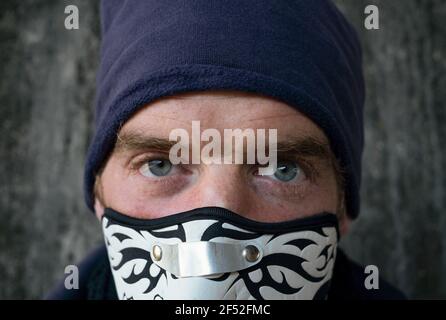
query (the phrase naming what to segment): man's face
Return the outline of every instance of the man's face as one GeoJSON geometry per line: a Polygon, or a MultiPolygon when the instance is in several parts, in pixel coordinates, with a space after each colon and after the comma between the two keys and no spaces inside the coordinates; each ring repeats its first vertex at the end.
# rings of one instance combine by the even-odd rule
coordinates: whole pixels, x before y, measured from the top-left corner
{"type": "MultiPolygon", "coordinates": [[[[99,219],[107,206],[132,217],[151,219],[206,206],[221,206],[251,219],[266,222],[275,222],[310,216],[324,211],[336,213],[342,210],[342,190],[339,190],[338,178],[327,139],[321,129],[305,116],[284,103],[263,96],[233,92],[202,92],[185,94],[159,100],[144,107],[123,125],[118,135],[117,143],[103,169],[97,184],[95,209],[99,219]],[[199,120],[201,131],[211,128],[218,130],[223,138],[225,129],[277,129],[278,160],[276,174],[268,176],[258,174],[259,165],[254,164],[184,164],[172,165],[169,159],[169,149],[175,142],[169,141],[169,135],[173,129],[185,129],[191,138],[192,122],[199,120]]],[[[340,224],[341,234],[346,231],[348,221],[342,217],[340,224]]]]}

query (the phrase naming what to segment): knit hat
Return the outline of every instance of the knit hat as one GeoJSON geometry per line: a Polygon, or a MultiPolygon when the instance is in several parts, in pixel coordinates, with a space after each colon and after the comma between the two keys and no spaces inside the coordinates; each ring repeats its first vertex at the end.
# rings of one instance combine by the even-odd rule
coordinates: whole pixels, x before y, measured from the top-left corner
{"type": "Polygon", "coordinates": [[[84,186],[86,203],[94,211],[94,199],[93,190],[96,175],[113,149],[120,126],[142,107],[155,99],[185,92],[222,89],[244,91],[268,96],[279,100],[299,110],[320,127],[328,138],[332,149],[345,173],[345,191],[347,214],[354,219],[359,213],[359,192],[361,173],[361,158],[363,146],[363,120],[364,86],[362,71],[361,47],[354,29],[330,0],[283,0],[279,1],[263,0],[190,0],[150,0],[138,1],[106,0],[101,2],[101,24],[102,34],[101,60],[97,78],[97,91],[95,121],[96,130],[89,148],[86,161],[84,186]]]}

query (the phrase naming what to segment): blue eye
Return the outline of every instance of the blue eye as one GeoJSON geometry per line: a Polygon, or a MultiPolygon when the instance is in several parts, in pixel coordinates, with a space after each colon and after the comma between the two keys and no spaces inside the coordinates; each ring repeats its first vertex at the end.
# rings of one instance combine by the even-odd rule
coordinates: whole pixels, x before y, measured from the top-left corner
{"type": "Polygon", "coordinates": [[[165,159],[155,159],[149,161],[142,166],[139,171],[140,171],[142,175],[147,176],[158,176],[158,177],[167,175],[172,171],[173,165],[169,160],[165,159]]]}
{"type": "Polygon", "coordinates": [[[284,182],[288,182],[294,179],[299,175],[300,175],[301,171],[300,167],[294,162],[290,161],[279,161],[277,165],[277,168],[274,174],[274,177],[279,180],[284,182]]]}

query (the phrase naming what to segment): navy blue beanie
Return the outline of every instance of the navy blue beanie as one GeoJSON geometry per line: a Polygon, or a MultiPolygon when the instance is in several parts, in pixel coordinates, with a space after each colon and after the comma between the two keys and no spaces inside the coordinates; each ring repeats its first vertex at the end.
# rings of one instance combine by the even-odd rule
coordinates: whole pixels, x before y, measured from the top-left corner
{"type": "Polygon", "coordinates": [[[363,118],[364,88],[360,44],[353,28],[330,0],[168,0],[146,0],[142,1],[104,0],[101,5],[102,38],[101,61],[97,77],[97,93],[95,122],[96,130],[87,155],[84,183],[86,202],[90,209],[94,211],[94,197],[93,193],[95,178],[113,149],[120,126],[138,110],[155,99],[184,92],[210,90],[235,90],[256,93],[278,99],[299,110],[319,126],[328,137],[332,149],[345,172],[345,192],[347,212],[352,219],[359,214],[359,192],[361,172],[361,158],[363,146],[363,118]]]}

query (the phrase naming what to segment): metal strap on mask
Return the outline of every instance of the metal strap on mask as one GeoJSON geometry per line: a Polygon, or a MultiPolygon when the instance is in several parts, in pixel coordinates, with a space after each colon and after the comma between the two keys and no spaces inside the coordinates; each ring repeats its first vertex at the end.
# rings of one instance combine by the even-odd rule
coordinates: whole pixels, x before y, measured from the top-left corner
{"type": "Polygon", "coordinates": [[[197,242],[183,242],[175,244],[168,244],[158,243],[153,245],[151,252],[151,257],[153,262],[163,269],[178,277],[184,277],[207,276],[223,273],[239,271],[255,265],[262,260],[262,250],[255,244],[232,244],[207,241],[199,241],[197,242]]]}

